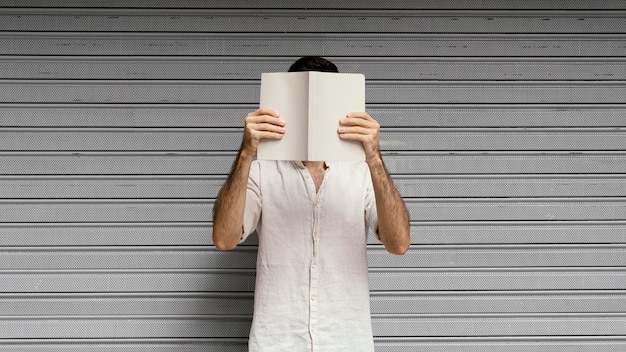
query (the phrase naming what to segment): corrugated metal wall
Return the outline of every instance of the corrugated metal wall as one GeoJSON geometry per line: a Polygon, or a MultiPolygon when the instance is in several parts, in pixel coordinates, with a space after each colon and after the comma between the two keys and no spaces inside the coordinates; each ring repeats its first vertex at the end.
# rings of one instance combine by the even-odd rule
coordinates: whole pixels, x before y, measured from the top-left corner
{"type": "Polygon", "coordinates": [[[626,3],[620,0],[518,1],[483,0],[391,1],[247,1],[206,0],[16,1],[0,0],[0,341],[0,351],[244,351],[251,317],[255,258],[254,238],[232,253],[217,252],[211,244],[211,206],[239,145],[243,116],[257,106],[260,72],[284,71],[298,55],[328,56],[344,71],[366,74],[368,110],[384,127],[381,137],[386,161],[412,216],[413,247],[403,258],[390,255],[371,238],[370,247],[372,310],[377,351],[624,351],[626,342],[626,3]]]}

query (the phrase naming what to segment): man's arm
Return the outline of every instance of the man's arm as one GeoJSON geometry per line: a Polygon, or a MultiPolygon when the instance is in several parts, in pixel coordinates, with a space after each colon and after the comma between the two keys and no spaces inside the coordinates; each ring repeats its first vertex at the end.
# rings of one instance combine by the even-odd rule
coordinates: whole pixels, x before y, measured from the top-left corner
{"type": "Polygon", "coordinates": [[[378,235],[388,252],[401,255],[406,252],[411,242],[408,211],[387,170],[382,159],[379,148],[379,137],[380,125],[366,112],[349,113],[348,116],[340,121],[341,125],[338,130],[340,138],[360,141],[364,146],[367,164],[370,170],[376,201],[378,217],[378,235]]]}
{"type": "Polygon", "coordinates": [[[213,211],[213,241],[218,250],[230,250],[236,247],[240,240],[243,233],[243,222],[248,178],[252,161],[257,152],[259,141],[264,138],[275,139],[281,139],[285,131],[285,122],[279,118],[278,112],[272,109],[262,108],[249,114],[246,118],[243,139],[239,152],[228,177],[217,196],[213,211]]]}

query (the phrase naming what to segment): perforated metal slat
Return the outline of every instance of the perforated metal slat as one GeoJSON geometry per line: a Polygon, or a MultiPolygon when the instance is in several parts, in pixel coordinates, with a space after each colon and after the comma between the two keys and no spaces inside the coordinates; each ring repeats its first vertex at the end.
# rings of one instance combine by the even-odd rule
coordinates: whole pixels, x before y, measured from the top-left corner
{"type": "MultiPolygon", "coordinates": [[[[403,197],[584,197],[626,197],[626,175],[591,175],[527,175],[523,176],[503,175],[418,175],[393,175],[394,183],[403,197]]],[[[57,176],[0,176],[0,198],[26,199],[31,198],[208,198],[215,198],[226,178],[224,175],[177,175],[149,176],[139,175],[57,176]]]]}
{"type": "MultiPolygon", "coordinates": [[[[455,314],[524,313],[587,313],[614,312],[616,306],[623,306],[626,299],[626,291],[621,290],[545,291],[459,291],[451,292],[441,291],[419,292],[384,291],[371,293],[371,309],[373,314],[455,314]]],[[[145,316],[147,312],[156,311],[163,315],[224,315],[228,314],[241,315],[249,315],[252,310],[253,300],[253,292],[197,293],[152,293],[81,293],[1,294],[0,306],[3,316],[107,316],[130,315],[145,316]]]]}
{"type": "MultiPolygon", "coordinates": [[[[425,222],[415,221],[410,225],[414,244],[471,244],[482,243],[486,244],[543,243],[547,244],[562,243],[625,244],[626,240],[623,235],[626,230],[626,223],[622,220],[600,221],[478,221],[448,222],[441,221],[425,222]]],[[[142,245],[193,245],[204,246],[213,244],[211,239],[212,227],[209,222],[179,223],[25,223],[0,225],[0,246],[96,246],[119,245],[135,246],[142,245]]],[[[257,245],[256,236],[252,235],[244,245],[257,245]]],[[[367,241],[371,244],[381,243],[371,234],[367,241]]]]}
{"type": "MultiPolygon", "coordinates": [[[[121,103],[207,103],[252,104],[258,101],[259,93],[259,85],[257,81],[94,81],[87,83],[80,81],[18,81],[6,80],[0,88],[0,102],[13,103],[27,102],[46,103],[101,103],[106,101],[121,103]]],[[[626,83],[609,81],[568,83],[564,82],[500,82],[496,81],[476,82],[458,82],[370,81],[366,89],[366,103],[532,103],[557,103],[561,104],[584,103],[611,104],[626,103],[626,83]]]]}
{"type": "MultiPolygon", "coordinates": [[[[196,80],[227,79],[259,80],[261,72],[277,72],[286,70],[292,62],[293,58],[263,58],[255,59],[255,65],[251,66],[247,57],[234,57],[227,59],[217,57],[173,56],[165,57],[143,56],[130,58],[114,56],[79,57],[65,56],[58,57],[24,56],[0,56],[0,78],[11,79],[160,79],[196,80]]],[[[360,72],[369,80],[514,80],[518,81],[557,80],[598,80],[617,81],[626,79],[623,67],[626,60],[619,58],[473,58],[447,58],[429,57],[407,58],[333,57],[332,61],[340,67],[342,72],[360,72]]]]}
{"type": "MultiPolygon", "coordinates": [[[[609,10],[626,9],[626,5],[619,0],[606,0],[595,2],[591,4],[586,0],[569,0],[567,8],[560,3],[547,2],[540,0],[528,0],[521,2],[514,0],[484,0],[478,3],[461,0],[425,0],[419,4],[419,9],[489,9],[518,10],[538,9],[547,10],[580,9],[604,9],[609,10]]],[[[149,3],[139,0],[113,0],[102,4],[101,8],[132,8],[147,9],[162,8],[175,9],[179,8],[188,9],[197,9],[201,8],[214,9],[232,8],[241,9],[248,9],[252,7],[247,1],[217,0],[187,0],[183,2],[172,2],[168,0],[154,0],[149,3]]],[[[306,8],[315,9],[338,8],[343,9],[368,9],[372,7],[373,1],[351,0],[345,0],[339,3],[332,0],[318,0],[293,8],[297,10],[306,8]]],[[[80,7],[85,5],[79,0],[66,0],[62,2],[42,0],[31,0],[25,3],[12,0],[2,0],[0,4],[9,7],[43,7],[47,8],[80,7]]],[[[415,8],[405,1],[395,0],[381,3],[375,2],[377,9],[402,9],[415,8]]],[[[267,0],[260,4],[254,4],[255,8],[261,8],[276,9],[284,6],[284,0],[267,0]]]]}
{"type": "MultiPolygon", "coordinates": [[[[405,200],[410,217],[422,221],[503,221],[511,220],[518,221],[560,220],[623,220],[626,216],[626,199],[619,198],[567,198],[559,199],[509,198],[505,199],[483,198],[466,198],[462,199],[432,198],[427,199],[409,198],[405,200]]],[[[56,200],[37,199],[35,200],[0,200],[0,221],[9,223],[32,222],[143,222],[206,222],[211,217],[214,201],[205,199],[130,199],[56,200]]]]}
{"type": "MultiPolygon", "coordinates": [[[[5,127],[110,127],[139,128],[143,127],[216,128],[226,127],[239,128],[246,114],[258,108],[258,104],[88,104],[0,104],[0,126],[5,127]]],[[[379,121],[382,127],[464,127],[468,128],[485,127],[619,127],[623,126],[623,117],[626,113],[626,105],[551,104],[456,104],[452,106],[444,104],[368,104],[368,112],[379,121]]]]}
{"type": "MultiPolygon", "coordinates": [[[[536,151],[541,150],[555,151],[564,150],[590,150],[594,151],[626,149],[626,128],[568,129],[457,129],[410,129],[388,128],[380,131],[380,145],[382,150],[387,151],[459,150],[466,151],[483,150],[487,151],[522,150],[536,151]]],[[[242,129],[152,129],[136,130],[114,129],[58,129],[52,130],[36,129],[0,128],[0,150],[9,151],[45,151],[49,150],[66,151],[178,151],[236,151],[241,143],[242,129]]]]}
{"type": "Polygon", "coordinates": [[[496,34],[454,35],[413,33],[409,34],[378,34],[374,35],[325,33],[321,34],[250,34],[244,37],[239,34],[194,33],[190,34],[176,33],[87,33],[33,33],[18,32],[10,34],[0,33],[0,55],[40,55],[45,52],[51,55],[110,55],[114,53],[123,53],[127,55],[165,55],[250,56],[294,56],[307,55],[340,56],[413,56],[532,57],[542,56],[573,57],[622,57],[626,55],[625,38],[624,34],[604,35],[592,35],[588,34],[570,35],[559,34],[550,36],[517,34],[496,34]]]}
{"type": "MultiPolygon", "coordinates": [[[[574,268],[479,268],[406,268],[386,269],[370,268],[370,287],[372,291],[435,291],[454,290],[487,291],[500,290],[505,287],[509,290],[626,290],[626,270],[622,267],[578,267],[574,268]]],[[[4,270],[0,272],[0,290],[5,293],[36,292],[175,292],[251,292],[254,288],[254,269],[219,269],[133,270],[129,269],[107,270],[75,270],[4,270]]]]}
{"type": "MultiPolygon", "coordinates": [[[[510,348],[520,352],[534,352],[540,348],[546,351],[576,350],[585,349],[601,352],[615,352],[626,347],[626,340],[618,337],[518,337],[489,337],[463,338],[459,337],[452,340],[448,338],[425,337],[421,338],[375,338],[376,351],[385,352],[449,352],[462,348],[466,351],[499,352],[504,348],[510,348]]],[[[0,339],[0,351],[21,352],[43,351],[50,352],[81,352],[88,348],[94,352],[169,352],[173,351],[204,352],[208,350],[217,350],[225,352],[247,352],[247,338],[217,339],[189,338],[183,339],[172,338],[164,339],[154,339],[63,339],[41,340],[12,340],[0,339]]]]}
{"type": "Polygon", "coordinates": [[[93,9],[87,13],[80,9],[7,9],[0,16],[0,30],[30,31],[33,27],[43,31],[56,31],[141,32],[149,28],[154,32],[215,32],[248,33],[253,32],[326,33],[330,32],[377,33],[381,31],[396,33],[537,33],[623,33],[619,30],[626,25],[624,12],[610,11],[556,11],[549,14],[544,11],[497,12],[493,11],[444,11],[365,9],[341,10],[334,5],[327,9],[309,9],[306,13],[296,17],[292,10],[279,8],[247,10],[239,9],[180,10],[170,9],[93,9]]]}
{"type": "MultiPolygon", "coordinates": [[[[256,247],[243,247],[227,254],[219,252],[212,247],[159,247],[145,246],[140,249],[107,247],[88,248],[80,247],[61,247],[44,249],[28,247],[18,247],[5,249],[0,260],[0,269],[44,270],[81,268],[90,269],[123,269],[127,268],[144,269],[202,269],[207,267],[220,269],[229,268],[241,269],[254,268],[256,263],[256,247]]],[[[389,256],[383,246],[373,246],[368,250],[369,266],[373,268],[390,268],[401,267],[409,260],[413,266],[421,268],[476,267],[557,267],[626,266],[626,245],[547,245],[507,245],[441,246],[420,246],[409,250],[405,256],[400,258],[389,256]]]]}
{"type": "MultiPolygon", "coordinates": [[[[153,338],[157,337],[198,338],[245,337],[248,333],[251,317],[230,316],[201,318],[173,317],[156,317],[134,318],[125,317],[102,319],[87,319],[80,317],[52,317],[48,320],[34,320],[26,318],[0,318],[0,337],[19,339],[36,337],[41,338],[62,338],[67,336],[67,331],[73,331],[72,338],[153,338]],[[75,330],[74,326],[82,326],[75,330]]],[[[574,336],[588,333],[599,334],[604,331],[618,336],[625,334],[623,326],[626,319],[624,315],[589,316],[581,315],[480,316],[446,315],[417,317],[373,315],[372,326],[374,333],[380,336],[411,336],[417,328],[427,336],[449,336],[453,334],[464,336],[483,336],[488,332],[493,336],[538,336],[547,335],[574,336]]]]}
{"type": "MultiPolygon", "coordinates": [[[[543,173],[547,174],[612,173],[626,174],[626,152],[619,151],[603,152],[587,151],[539,152],[438,152],[383,152],[385,162],[390,172],[400,174],[451,174],[455,175],[476,174],[532,174],[543,173]]],[[[167,175],[180,174],[214,174],[223,175],[228,173],[235,156],[234,152],[113,152],[79,152],[0,152],[0,174],[6,175],[41,174],[53,175],[64,174],[74,175],[157,174],[167,175]]]]}

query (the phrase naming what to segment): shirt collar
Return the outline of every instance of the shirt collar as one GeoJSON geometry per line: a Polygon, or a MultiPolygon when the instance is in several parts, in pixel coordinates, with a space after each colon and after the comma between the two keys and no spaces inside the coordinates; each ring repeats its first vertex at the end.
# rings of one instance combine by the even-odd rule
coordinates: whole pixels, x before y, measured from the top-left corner
{"type": "MultiPolygon", "coordinates": [[[[292,161],[295,166],[300,169],[304,169],[306,168],[302,161],[298,160],[296,161],[292,161]]],[[[326,169],[329,169],[331,166],[333,162],[331,161],[325,161],[326,167],[326,169]]]]}

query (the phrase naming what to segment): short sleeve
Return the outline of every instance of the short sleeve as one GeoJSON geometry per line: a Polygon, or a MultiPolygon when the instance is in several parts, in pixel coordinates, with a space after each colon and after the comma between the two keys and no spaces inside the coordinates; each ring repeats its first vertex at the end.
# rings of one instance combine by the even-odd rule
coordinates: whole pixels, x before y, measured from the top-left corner
{"type": "Polygon", "coordinates": [[[377,230],[378,230],[378,218],[377,213],[376,200],[372,182],[371,176],[367,168],[367,173],[365,181],[366,186],[365,201],[365,219],[368,226],[372,231],[376,237],[376,238],[380,240],[377,230]]]}
{"type": "Polygon", "coordinates": [[[262,206],[260,183],[260,167],[259,162],[255,160],[252,163],[249,174],[247,186],[243,222],[243,231],[240,243],[244,241],[248,236],[256,230],[260,218],[262,206]]]}

